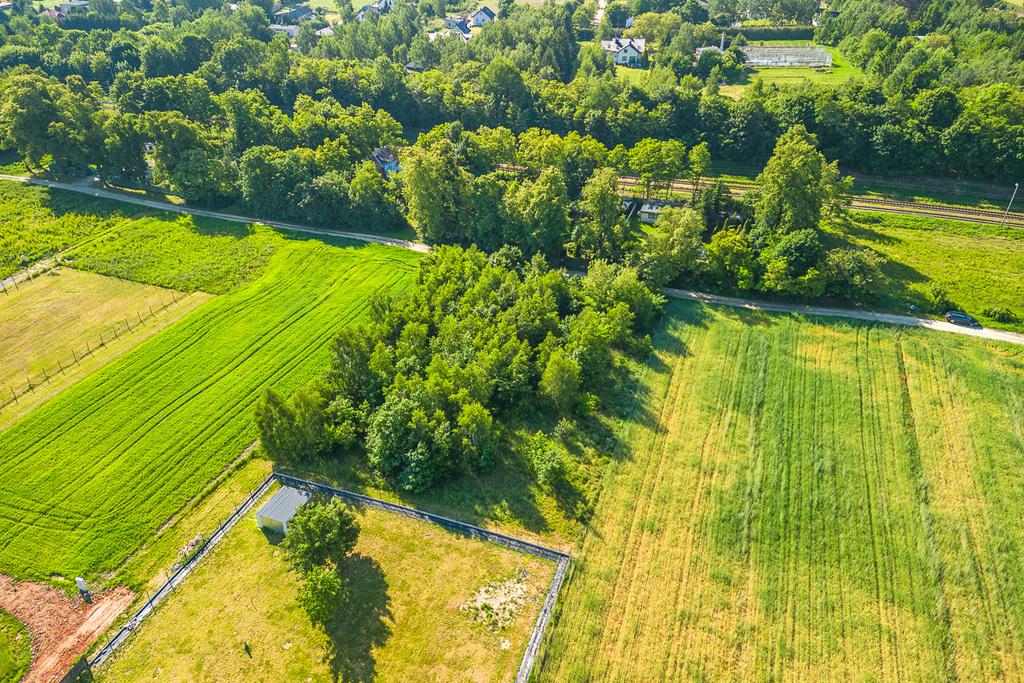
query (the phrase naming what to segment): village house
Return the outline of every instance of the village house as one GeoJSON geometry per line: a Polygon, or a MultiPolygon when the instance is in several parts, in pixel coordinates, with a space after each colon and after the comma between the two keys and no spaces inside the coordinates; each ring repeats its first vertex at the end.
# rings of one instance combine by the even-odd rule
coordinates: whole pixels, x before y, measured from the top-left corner
{"type": "Polygon", "coordinates": [[[391,148],[386,146],[375,148],[369,157],[377,169],[385,178],[390,179],[393,174],[398,172],[399,168],[399,162],[396,152],[391,148]]]}
{"type": "Polygon", "coordinates": [[[331,37],[335,35],[333,28],[329,26],[322,28],[315,31],[315,34],[318,38],[331,37]]]}
{"type": "Polygon", "coordinates": [[[601,46],[604,51],[612,56],[615,64],[627,66],[642,66],[646,47],[646,40],[633,38],[613,38],[615,39],[601,41],[601,46]]]}
{"type": "Polygon", "coordinates": [[[378,16],[390,10],[393,5],[393,0],[376,0],[376,1],[365,5],[357,12],[356,17],[359,22],[365,21],[367,17],[373,15],[378,16]]]}
{"type": "Polygon", "coordinates": [[[495,13],[487,6],[483,6],[475,12],[470,15],[470,24],[475,27],[481,27],[494,21],[496,17],[495,13]]]}
{"type": "Polygon", "coordinates": [[[300,28],[298,25],[272,24],[269,27],[272,33],[284,35],[291,41],[295,40],[299,34],[300,28]]]}
{"type": "Polygon", "coordinates": [[[296,25],[304,21],[313,19],[315,15],[312,9],[306,5],[300,5],[292,8],[282,8],[273,14],[274,24],[281,25],[296,25]]]}

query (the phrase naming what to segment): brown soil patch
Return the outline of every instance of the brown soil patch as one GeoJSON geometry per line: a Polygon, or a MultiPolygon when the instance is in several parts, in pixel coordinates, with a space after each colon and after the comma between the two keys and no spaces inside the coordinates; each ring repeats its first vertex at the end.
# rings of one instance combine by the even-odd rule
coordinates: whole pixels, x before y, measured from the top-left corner
{"type": "Polygon", "coordinates": [[[95,640],[134,599],[134,594],[126,588],[121,587],[93,595],[91,604],[86,604],[79,598],[71,598],[61,591],[45,584],[26,582],[16,582],[10,577],[0,574],[0,607],[25,623],[31,633],[33,656],[32,666],[22,683],[51,683],[60,679],[95,640]]]}

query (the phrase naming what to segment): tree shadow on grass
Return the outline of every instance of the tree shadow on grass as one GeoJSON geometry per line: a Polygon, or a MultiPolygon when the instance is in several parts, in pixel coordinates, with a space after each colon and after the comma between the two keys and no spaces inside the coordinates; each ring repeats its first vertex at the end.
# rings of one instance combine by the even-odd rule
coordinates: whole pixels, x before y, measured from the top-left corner
{"type": "Polygon", "coordinates": [[[334,680],[345,683],[365,683],[376,680],[377,672],[373,650],[387,642],[392,634],[393,617],[386,578],[378,562],[371,557],[357,553],[346,558],[339,570],[348,582],[348,597],[337,606],[327,630],[330,641],[329,655],[334,680]]]}

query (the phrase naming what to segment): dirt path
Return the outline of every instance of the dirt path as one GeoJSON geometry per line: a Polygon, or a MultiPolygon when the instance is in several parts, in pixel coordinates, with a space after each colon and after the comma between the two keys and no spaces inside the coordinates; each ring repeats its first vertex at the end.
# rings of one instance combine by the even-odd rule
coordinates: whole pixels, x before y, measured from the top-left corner
{"type": "Polygon", "coordinates": [[[22,683],[51,683],[60,679],[86,650],[134,600],[134,594],[122,587],[94,595],[91,604],[86,605],[79,598],[70,598],[60,590],[44,584],[28,582],[17,582],[5,575],[0,575],[0,608],[12,614],[27,626],[31,634],[33,657],[32,665],[22,683]]]}

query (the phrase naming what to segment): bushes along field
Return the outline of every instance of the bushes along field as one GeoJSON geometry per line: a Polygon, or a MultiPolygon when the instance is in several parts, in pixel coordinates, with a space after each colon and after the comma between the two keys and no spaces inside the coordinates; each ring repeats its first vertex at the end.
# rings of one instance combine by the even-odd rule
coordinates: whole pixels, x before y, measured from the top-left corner
{"type": "Polygon", "coordinates": [[[255,438],[251,407],[262,386],[270,384],[292,390],[327,365],[329,343],[340,327],[364,316],[369,296],[381,290],[400,290],[411,284],[415,254],[379,247],[337,249],[313,241],[292,243],[280,251],[260,281],[213,301],[116,362],[55,398],[3,433],[0,455],[6,469],[0,488],[0,516],[6,521],[0,533],[0,570],[22,578],[43,579],[101,573],[114,568],[255,438]]]}
{"type": "Polygon", "coordinates": [[[1024,573],[1018,560],[1024,541],[1020,491],[1024,483],[1024,370],[1018,350],[954,336],[861,325],[809,323],[795,318],[674,304],[656,341],[634,420],[622,437],[632,444],[632,456],[613,463],[542,664],[541,680],[839,680],[962,680],[1017,679],[1024,671],[1024,573]]]}

